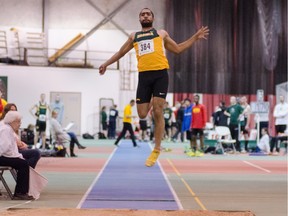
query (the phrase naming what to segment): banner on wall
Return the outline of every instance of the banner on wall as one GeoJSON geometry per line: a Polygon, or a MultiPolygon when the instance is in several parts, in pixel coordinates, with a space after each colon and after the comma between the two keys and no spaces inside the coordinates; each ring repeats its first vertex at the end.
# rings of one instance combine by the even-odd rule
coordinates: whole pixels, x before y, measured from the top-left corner
{"type": "Polygon", "coordinates": [[[252,113],[256,114],[257,113],[267,113],[268,115],[270,107],[268,106],[270,105],[269,102],[251,102],[250,104],[252,112],[252,113]]]}

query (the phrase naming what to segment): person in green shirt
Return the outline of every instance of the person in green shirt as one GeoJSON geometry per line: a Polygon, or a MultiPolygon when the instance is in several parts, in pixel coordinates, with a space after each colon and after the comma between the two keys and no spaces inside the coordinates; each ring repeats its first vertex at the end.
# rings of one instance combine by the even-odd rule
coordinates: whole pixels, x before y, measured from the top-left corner
{"type": "Polygon", "coordinates": [[[48,111],[51,113],[50,107],[46,101],[46,96],[43,92],[40,96],[40,101],[33,106],[30,110],[31,115],[36,119],[36,131],[34,139],[34,144],[35,148],[37,148],[36,144],[37,144],[39,140],[40,142],[39,137],[41,137],[42,145],[42,149],[45,149],[46,147],[46,133],[47,119],[49,118],[48,111]]]}
{"type": "Polygon", "coordinates": [[[241,151],[241,148],[239,138],[239,132],[238,127],[239,119],[244,109],[238,104],[235,96],[231,96],[233,97],[230,97],[230,105],[224,113],[229,117],[230,117],[229,127],[232,139],[235,139],[236,141],[236,146],[235,144],[236,151],[241,151]]]}

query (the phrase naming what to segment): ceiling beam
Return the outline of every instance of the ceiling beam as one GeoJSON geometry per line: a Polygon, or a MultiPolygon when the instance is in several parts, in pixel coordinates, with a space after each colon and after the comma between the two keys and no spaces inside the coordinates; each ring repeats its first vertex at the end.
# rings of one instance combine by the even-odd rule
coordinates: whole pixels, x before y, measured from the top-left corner
{"type": "MultiPolygon", "coordinates": [[[[87,3],[95,9],[102,15],[106,18],[108,18],[108,15],[103,12],[99,7],[95,5],[96,4],[91,1],[93,0],[86,0],[87,3]]],[[[111,19],[110,18],[110,22],[118,29],[128,37],[129,37],[129,33],[127,33],[124,29],[111,19]]]]}
{"type": "Polygon", "coordinates": [[[89,38],[92,34],[102,26],[109,22],[125,5],[131,1],[132,0],[126,0],[121,4],[114,10],[103,19],[94,27],[88,32],[80,39],[72,45],[69,49],[70,50],[61,50],[61,55],[57,55],[57,57],[52,60],[54,61],[49,61],[49,63],[47,64],[51,65],[55,63],[60,57],[65,55],[69,53],[84,41],[89,38]]]}

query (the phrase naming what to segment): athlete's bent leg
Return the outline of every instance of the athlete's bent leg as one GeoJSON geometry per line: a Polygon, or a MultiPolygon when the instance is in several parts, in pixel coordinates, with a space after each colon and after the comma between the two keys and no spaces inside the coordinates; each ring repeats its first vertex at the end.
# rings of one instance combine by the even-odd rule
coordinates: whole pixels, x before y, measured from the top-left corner
{"type": "Polygon", "coordinates": [[[146,117],[148,113],[151,108],[151,103],[140,103],[142,104],[137,104],[137,109],[138,115],[140,118],[141,119],[147,118],[146,117]]]}
{"type": "Polygon", "coordinates": [[[147,159],[145,164],[149,167],[153,166],[156,162],[160,153],[161,143],[162,138],[164,133],[164,126],[165,126],[163,113],[163,109],[165,101],[165,99],[157,97],[154,97],[153,100],[153,111],[155,123],[154,135],[155,139],[155,145],[154,149],[151,153],[150,155],[147,159]]]}

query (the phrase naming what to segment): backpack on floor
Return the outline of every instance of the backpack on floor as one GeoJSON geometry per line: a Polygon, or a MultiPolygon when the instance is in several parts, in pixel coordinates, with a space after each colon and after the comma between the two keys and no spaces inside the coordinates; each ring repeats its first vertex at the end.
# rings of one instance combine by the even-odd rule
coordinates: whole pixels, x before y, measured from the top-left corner
{"type": "Polygon", "coordinates": [[[104,133],[100,132],[98,134],[98,139],[106,139],[106,135],[105,137],[104,133]]]}
{"type": "Polygon", "coordinates": [[[88,133],[85,133],[82,135],[83,139],[94,139],[94,137],[88,133]]]}
{"type": "Polygon", "coordinates": [[[53,156],[58,157],[66,157],[67,151],[66,147],[65,147],[62,145],[58,145],[56,144],[54,148],[55,152],[55,155],[53,156]]]}

